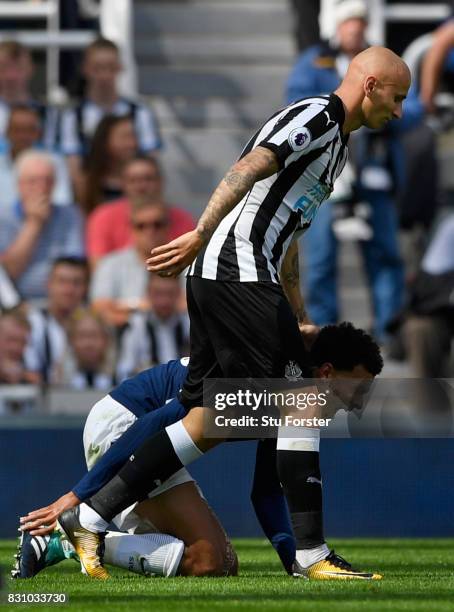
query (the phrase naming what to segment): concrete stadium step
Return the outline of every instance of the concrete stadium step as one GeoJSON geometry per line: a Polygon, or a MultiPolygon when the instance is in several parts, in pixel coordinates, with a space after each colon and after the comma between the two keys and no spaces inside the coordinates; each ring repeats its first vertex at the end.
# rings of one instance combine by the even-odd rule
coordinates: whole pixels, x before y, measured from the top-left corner
{"type": "Polygon", "coordinates": [[[225,67],[221,70],[199,67],[184,68],[172,65],[164,67],[151,67],[145,66],[141,68],[139,78],[140,91],[146,95],[158,95],[166,97],[183,97],[188,96],[201,99],[214,98],[256,100],[266,100],[270,105],[270,109],[275,109],[282,106],[283,95],[285,82],[288,75],[289,67],[282,66],[230,65],[225,67]]]}
{"type": "Polygon", "coordinates": [[[135,45],[135,50],[140,58],[141,66],[153,64],[157,65],[178,63],[180,65],[190,65],[197,61],[198,65],[212,65],[220,62],[225,63],[283,64],[287,66],[294,58],[294,47],[292,39],[287,34],[266,36],[256,33],[248,36],[233,34],[214,34],[208,31],[201,39],[199,34],[163,34],[151,39],[143,37],[138,38],[135,45]]]}
{"type": "Polygon", "coordinates": [[[210,32],[249,36],[253,32],[261,32],[264,36],[288,33],[291,29],[291,17],[286,0],[266,1],[262,0],[250,1],[185,1],[148,2],[144,0],[135,1],[135,33],[137,38],[144,36],[149,38],[162,33],[205,34],[210,32]]]}
{"type": "Polygon", "coordinates": [[[209,195],[214,189],[233,160],[237,158],[249,136],[250,132],[242,130],[193,128],[188,130],[163,130],[165,147],[160,155],[166,178],[167,196],[174,201],[181,201],[197,217],[205,206],[209,195]]]}
{"type": "MultiPolygon", "coordinates": [[[[157,116],[162,129],[175,129],[195,127],[213,128],[247,129],[250,136],[268,116],[278,108],[272,106],[268,100],[254,100],[248,99],[232,100],[221,98],[209,98],[202,100],[189,97],[177,97],[167,98],[160,96],[150,96],[148,100],[157,116]]],[[[145,103],[148,98],[144,98],[145,103]]]]}

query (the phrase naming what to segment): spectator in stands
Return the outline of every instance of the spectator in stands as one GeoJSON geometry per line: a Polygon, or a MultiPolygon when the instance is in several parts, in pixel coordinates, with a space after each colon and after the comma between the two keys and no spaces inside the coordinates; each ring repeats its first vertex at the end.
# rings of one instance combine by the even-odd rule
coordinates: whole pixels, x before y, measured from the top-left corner
{"type": "Polygon", "coordinates": [[[89,309],[78,309],[73,314],[70,321],[68,332],[69,346],[66,354],[56,375],[56,383],[75,389],[89,389],[110,390],[115,384],[113,345],[111,332],[98,315],[89,309]]]}
{"type": "Polygon", "coordinates": [[[4,139],[8,123],[10,108],[16,104],[23,104],[34,108],[39,114],[43,128],[42,141],[46,148],[52,148],[55,143],[55,133],[57,122],[57,114],[55,109],[46,106],[33,98],[30,91],[30,83],[33,73],[33,62],[29,50],[17,41],[1,41],[0,46],[0,148],[4,149],[4,139]]]}
{"type": "Polygon", "coordinates": [[[90,296],[94,309],[101,314],[105,321],[110,325],[121,326],[126,323],[131,312],[135,310],[148,308],[148,301],[146,294],[148,275],[145,263],[152,249],[163,244],[168,240],[169,216],[167,207],[161,202],[139,201],[134,202],[131,210],[130,223],[132,230],[132,245],[128,248],[112,252],[99,260],[93,275],[90,291],[90,296]]]}
{"type": "MultiPolygon", "coordinates": [[[[398,228],[394,197],[402,181],[402,153],[398,131],[414,127],[422,117],[422,106],[417,100],[405,102],[403,121],[394,122],[385,130],[377,132],[363,128],[351,136],[349,142],[350,160],[337,183],[331,199],[321,206],[316,218],[303,240],[304,257],[307,262],[307,306],[311,319],[318,325],[336,323],[339,318],[337,295],[337,257],[338,239],[358,240],[361,247],[372,295],[375,335],[380,342],[384,340],[386,325],[402,306],[404,287],[404,272],[398,244],[398,228]]],[[[288,80],[287,93],[288,102],[313,95],[328,94],[336,89],[353,57],[368,46],[365,36],[367,24],[367,5],[361,0],[345,0],[336,7],[336,41],[311,47],[299,56],[288,80]]]]}
{"type": "MultiPolygon", "coordinates": [[[[421,70],[421,82],[420,86],[421,92],[421,98],[426,107],[429,112],[435,112],[434,98],[438,90],[445,63],[450,53],[454,46],[454,18],[451,18],[437,29],[434,34],[432,44],[424,57],[421,70]]],[[[449,57],[451,72],[454,57],[449,57]]]]}
{"type": "Polygon", "coordinates": [[[47,283],[48,297],[46,306],[42,308],[31,308],[29,314],[29,319],[31,326],[31,333],[25,356],[26,365],[29,370],[40,373],[42,381],[46,383],[52,383],[55,378],[55,369],[61,362],[67,347],[67,327],[73,313],[82,305],[86,298],[88,287],[89,275],[88,262],[85,258],[60,257],[53,262],[47,283]]]}
{"type": "Polygon", "coordinates": [[[157,275],[150,275],[148,286],[149,310],[133,314],[126,328],[122,333],[118,362],[118,378],[122,380],[147,367],[164,363],[172,359],[177,359],[189,354],[189,321],[187,313],[180,310],[183,293],[180,280],[175,278],[164,278],[157,275]]]}
{"type": "Polygon", "coordinates": [[[32,383],[36,384],[40,382],[40,378],[37,374],[27,370],[24,364],[24,353],[30,333],[30,325],[25,315],[19,307],[6,312],[0,316],[0,384],[15,384],[32,383]]]}
{"type": "MultiPolygon", "coordinates": [[[[23,104],[11,106],[6,133],[6,151],[0,154],[0,209],[13,206],[17,202],[18,196],[16,175],[14,171],[14,163],[18,156],[26,150],[33,148],[39,149],[41,141],[41,118],[36,108],[23,104]]],[[[70,179],[65,158],[56,152],[51,152],[55,167],[56,179],[52,201],[60,205],[70,204],[74,202],[70,179]]]]}
{"type": "Polygon", "coordinates": [[[132,119],[140,151],[147,154],[154,152],[161,146],[156,120],[150,108],[135,101],[120,97],[117,87],[117,77],[121,69],[118,48],[112,41],[100,38],[89,45],[85,50],[82,71],[86,81],[86,89],[84,97],[76,107],[64,113],[61,120],[60,130],[61,148],[63,152],[69,159],[71,175],[76,186],[80,185],[82,166],[81,161],[83,157],[87,155],[90,147],[90,142],[100,121],[104,115],[109,114],[120,116],[129,115],[132,119]]]}
{"type": "MultiPolygon", "coordinates": [[[[130,221],[131,207],[137,201],[162,201],[163,191],[163,179],[158,163],[154,158],[143,156],[134,158],[125,164],[122,177],[122,184],[125,197],[98,207],[88,216],[86,240],[88,257],[93,266],[98,259],[112,251],[124,248],[131,245],[133,238],[133,233],[130,221]]],[[[171,240],[193,229],[195,225],[193,217],[182,208],[168,206],[169,223],[168,234],[171,240]]]]}
{"type": "Polygon", "coordinates": [[[403,333],[406,352],[414,375],[420,378],[433,378],[452,377],[454,368],[449,366],[451,343],[454,336],[454,216],[452,212],[438,227],[423,258],[420,271],[411,290],[409,303],[403,327],[403,333]]]}
{"type": "Polygon", "coordinates": [[[84,192],[81,202],[86,213],[90,213],[101,203],[119,198],[123,194],[121,177],[125,164],[131,159],[137,155],[137,140],[131,118],[127,116],[117,117],[109,114],[101,120],[97,128],[85,163],[84,192]]]}
{"type": "Polygon", "coordinates": [[[62,256],[84,256],[83,228],[81,215],[75,206],[56,206],[51,200],[55,179],[53,159],[46,153],[38,151],[26,151],[20,155],[16,162],[16,169],[18,180],[19,202],[11,211],[0,211],[0,262],[16,285],[23,299],[27,300],[45,297],[48,275],[54,258],[62,256]]]}

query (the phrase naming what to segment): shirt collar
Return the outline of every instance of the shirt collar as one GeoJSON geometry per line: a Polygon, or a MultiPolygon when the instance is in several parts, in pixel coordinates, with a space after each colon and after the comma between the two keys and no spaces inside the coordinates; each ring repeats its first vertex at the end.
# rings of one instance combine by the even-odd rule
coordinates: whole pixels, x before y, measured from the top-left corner
{"type": "Polygon", "coordinates": [[[329,97],[329,108],[336,120],[339,126],[341,138],[343,143],[346,144],[349,138],[349,134],[344,135],[342,131],[345,120],[345,111],[343,103],[340,97],[334,93],[331,93],[329,97]]]}
{"type": "Polygon", "coordinates": [[[341,127],[342,127],[345,120],[345,110],[341,98],[334,93],[331,93],[329,99],[329,103],[334,112],[336,119],[341,127]]]}

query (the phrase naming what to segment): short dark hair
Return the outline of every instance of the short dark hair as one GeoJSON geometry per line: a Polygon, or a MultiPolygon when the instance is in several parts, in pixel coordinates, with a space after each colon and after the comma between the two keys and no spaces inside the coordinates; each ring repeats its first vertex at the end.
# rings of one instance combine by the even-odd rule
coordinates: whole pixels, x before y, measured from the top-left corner
{"type": "Polygon", "coordinates": [[[87,258],[83,257],[71,256],[62,256],[53,260],[51,268],[52,272],[58,265],[65,265],[78,268],[83,270],[88,280],[90,274],[90,270],[89,265],[87,258]]]}
{"type": "Polygon", "coordinates": [[[355,327],[349,322],[344,322],[338,325],[327,325],[321,329],[311,348],[310,354],[312,365],[319,368],[324,363],[331,363],[336,370],[351,371],[360,364],[372,375],[378,375],[383,367],[383,360],[378,345],[370,335],[363,330],[355,327]]]}
{"type": "Polygon", "coordinates": [[[115,52],[119,55],[119,48],[114,42],[109,39],[101,37],[98,37],[85,48],[84,53],[84,57],[85,59],[89,56],[91,52],[99,50],[110,50],[115,52]]]}

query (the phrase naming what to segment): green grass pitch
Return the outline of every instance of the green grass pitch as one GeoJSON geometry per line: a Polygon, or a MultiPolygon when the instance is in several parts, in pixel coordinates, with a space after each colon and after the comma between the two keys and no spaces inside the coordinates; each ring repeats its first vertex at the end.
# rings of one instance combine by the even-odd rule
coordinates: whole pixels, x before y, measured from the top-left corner
{"type": "MultiPolygon", "coordinates": [[[[169,611],[240,611],[247,610],[264,612],[274,610],[289,612],[298,611],[368,611],[452,611],[454,607],[454,540],[442,539],[401,540],[393,539],[385,540],[345,539],[331,542],[339,553],[360,568],[381,571],[385,578],[379,582],[315,582],[293,579],[284,575],[274,551],[265,540],[234,540],[240,561],[240,575],[236,578],[145,578],[124,572],[112,570],[113,578],[105,584],[93,581],[80,574],[75,561],[67,561],[51,568],[32,580],[20,581],[4,580],[4,590],[11,592],[66,593],[70,596],[67,605],[37,605],[17,604],[0,606],[0,610],[57,609],[86,612],[105,612],[150,610],[154,612],[169,611]]],[[[4,574],[9,570],[15,545],[13,541],[0,541],[0,562],[4,574]]]]}

